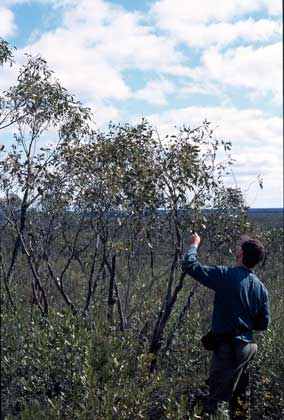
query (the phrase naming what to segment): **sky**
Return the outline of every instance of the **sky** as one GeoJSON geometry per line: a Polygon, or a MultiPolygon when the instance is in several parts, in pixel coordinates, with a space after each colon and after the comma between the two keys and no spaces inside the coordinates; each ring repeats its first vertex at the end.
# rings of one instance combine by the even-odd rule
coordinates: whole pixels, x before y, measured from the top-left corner
{"type": "Polygon", "coordinates": [[[0,36],[18,48],[15,53],[16,65],[0,69],[0,91],[8,88],[14,81],[20,64],[25,62],[25,52],[44,57],[64,87],[92,109],[97,128],[105,129],[109,121],[135,123],[144,117],[162,134],[169,133],[177,127],[185,125],[200,125],[205,118],[212,123],[215,135],[220,139],[232,142],[232,155],[235,161],[231,177],[226,180],[228,185],[242,187],[249,207],[283,207],[283,139],[282,54],[282,5],[280,0],[138,0],[0,0],[0,36]],[[258,188],[257,178],[259,174],[263,178],[264,190],[258,188]]]}

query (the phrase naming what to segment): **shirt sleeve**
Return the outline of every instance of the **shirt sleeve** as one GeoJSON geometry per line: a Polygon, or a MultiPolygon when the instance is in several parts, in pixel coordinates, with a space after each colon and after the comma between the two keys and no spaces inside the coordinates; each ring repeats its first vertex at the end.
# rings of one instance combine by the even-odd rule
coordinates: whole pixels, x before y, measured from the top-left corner
{"type": "Polygon", "coordinates": [[[218,283],[219,283],[224,274],[225,267],[221,266],[213,265],[202,265],[198,262],[197,247],[190,247],[186,253],[184,257],[183,264],[183,271],[185,272],[195,279],[195,280],[209,288],[215,291],[218,287],[218,283]]]}
{"type": "Polygon", "coordinates": [[[256,318],[254,322],[254,329],[260,331],[267,330],[268,327],[270,322],[270,309],[269,302],[268,293],[266,289],[264,289],[263,294],[263,301],[261,309],[256,318]]]}

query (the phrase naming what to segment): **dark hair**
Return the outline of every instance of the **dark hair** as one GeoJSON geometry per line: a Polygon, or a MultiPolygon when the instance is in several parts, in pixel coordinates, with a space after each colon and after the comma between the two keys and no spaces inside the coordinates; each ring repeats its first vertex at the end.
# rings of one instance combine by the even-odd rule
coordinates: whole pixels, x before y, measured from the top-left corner
{"type": "Polygon", "coordinates": [[[250,268],[252,268],[264,258],[265,254],[265,250],[263,245],[259,240],[255,239],[250,239],[246,241],[241,245],[241,246],[243,253],[243,264],[250,268]]]}

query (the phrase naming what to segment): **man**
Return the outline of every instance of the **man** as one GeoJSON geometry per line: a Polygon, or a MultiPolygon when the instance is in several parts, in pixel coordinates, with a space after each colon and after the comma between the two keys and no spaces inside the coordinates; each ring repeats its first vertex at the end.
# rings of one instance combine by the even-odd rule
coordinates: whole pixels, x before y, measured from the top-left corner
{"type": "Polygon", "coordinates": [[[248,384],[247,366],[257,351],[257,346],[253,339],[253,330],[266,330],[270,321],[269,303],[267,290],[252,270],[264,257],[264,248],[260,241],[252,239],[245,235],[241,236],[241,244],[236,256],[237,263],[236,267],[229,267],[213,265],[202,265],[198,262],[197,251],[201,238],[195,233],[190,237],[188,242],[189,248],[184,257],[183,266],[184,271],[205,286],[215,291],[214,308],[211,328],[213,336],[217,337],[219,343],[213,353],[209,376],[209,386],[210,400],[209,409],[213,413],[225,402],[229,402],[236,418],[243,418],[240,412],[240,417],[236,414],[243,405],[245,411],[245,401],[244,397],[248,384]]]}

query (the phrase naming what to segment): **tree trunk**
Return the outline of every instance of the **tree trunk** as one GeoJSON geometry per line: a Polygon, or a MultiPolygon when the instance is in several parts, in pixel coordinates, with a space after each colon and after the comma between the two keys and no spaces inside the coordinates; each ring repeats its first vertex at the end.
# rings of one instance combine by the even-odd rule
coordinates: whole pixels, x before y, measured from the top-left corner
{"type": "Polygon", "coordinates": [[[186,273],[181,273],[178,283],[174,290],[173,294],[169,298],[167,295],[167,300],[163,305],[158,317],[155,327],[154,332],[148,353],[150,353],[154,356],[150,366],[150,370],[151,374],[156,368],[157,362],[157,357],[162,345],[163,336],[165,327],[169,319],[171,314],[178,295],[182,289],[184,280],[186,273]]]}
{"type": "Polygon", "coordinates": [[[114,295],[115,291],[115,273],[116,259],[116,255],[114,254],[112,258],[112,264],[110,268],[108,261],[107,263],[108,269],[109,267],[110,277],[109,287],[108,300],[108,309],[107,318],[111,325],[112,323],[113,325],[114,310],[114,306],[116,302],[116,299],[114,295]]]}

